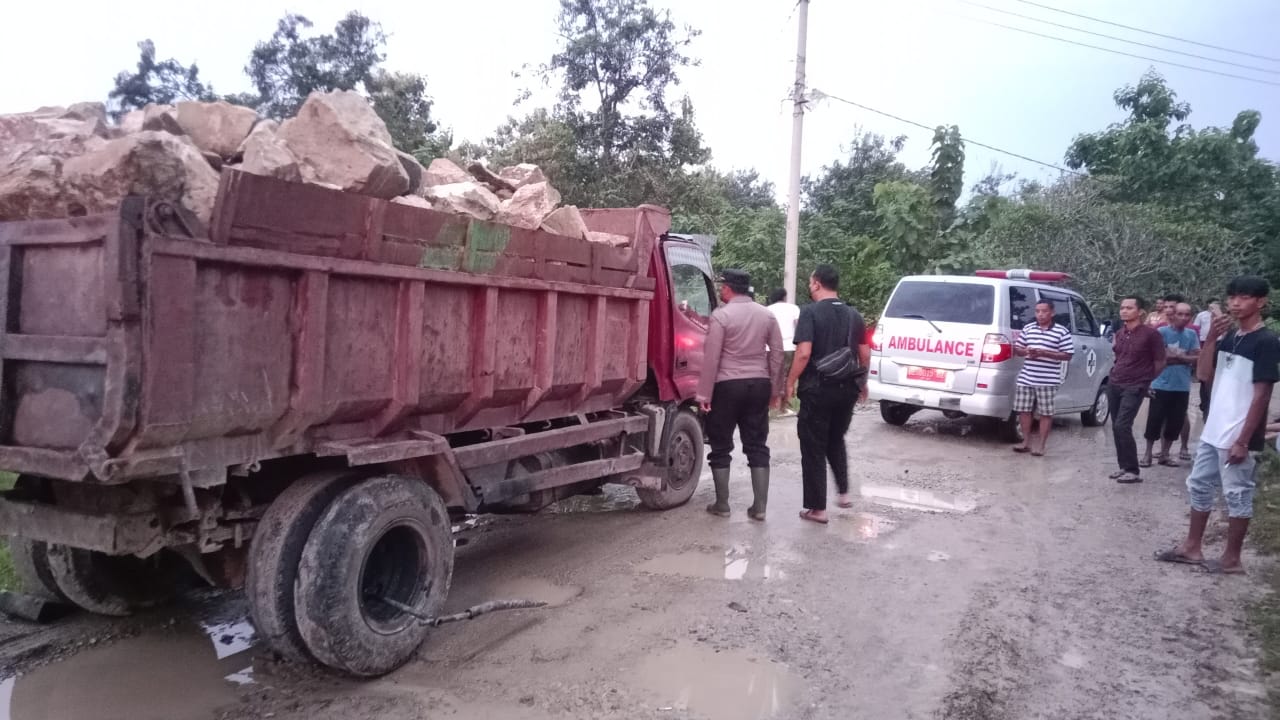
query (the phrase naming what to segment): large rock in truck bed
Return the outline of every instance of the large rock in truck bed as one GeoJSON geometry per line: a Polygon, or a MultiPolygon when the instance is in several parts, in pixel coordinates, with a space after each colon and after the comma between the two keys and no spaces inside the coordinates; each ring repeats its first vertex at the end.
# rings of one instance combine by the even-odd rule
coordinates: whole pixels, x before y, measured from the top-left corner
{"type": "Polygon", "coordinates": [[[181,205],[207,226],[211,221],[218,174],[227,169],[389,200],[404,208],[427,209],[459,217],[458,224],[467,225],[472,219],[619,248],[628,245],[633,234],[589,226],[574,207],[559,208],[561,197],[540,168],[531,164],[512,165],[497,172],[476,161],[465,170],[446,158],[438,158],[423,167],[415,157],[395,148],[386,126],[363,96],[351,91],[312,92],[295,117],[280,122],[259,118],[254,110],[220,101],[151,105],[123,114],[116,125],[108,124],[106,108],[100,103],[81,103],[68,108],[52,107],[0,118],[0,221],[59,218],[100,212],[118,205],[126,195],[143,195],[181,205]]]}

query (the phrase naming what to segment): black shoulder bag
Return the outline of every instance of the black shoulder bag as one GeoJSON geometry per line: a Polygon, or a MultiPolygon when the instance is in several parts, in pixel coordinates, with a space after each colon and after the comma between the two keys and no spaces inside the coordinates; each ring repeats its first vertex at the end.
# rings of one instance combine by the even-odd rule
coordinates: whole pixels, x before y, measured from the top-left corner
{"type": "Polygon", "coordinates": [[[858,345],[858,339],[853,336],[856,325],[853,321],[853,308],[846,306],[848,310],[846,317],[849,326],[846,345],[831,352],[816,361],[814,367],[821,379],[831,381],[843,381],[851,379],[860,379],[866,375],[866,369],[861,366],[855,349],[858,345]]]}

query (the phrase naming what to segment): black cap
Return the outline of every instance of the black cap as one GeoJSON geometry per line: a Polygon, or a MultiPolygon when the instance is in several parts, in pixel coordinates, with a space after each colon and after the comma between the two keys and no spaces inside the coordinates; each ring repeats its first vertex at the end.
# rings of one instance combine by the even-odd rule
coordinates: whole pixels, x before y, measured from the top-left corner
{"type": "Polygon", "coordinates": [[[722,271],[718,279],[719,282],[727,286],[737,294],[750,294],[752,291],[750,279],[750,275],[745,271],[738,269],[727,269],[722,271]]]}

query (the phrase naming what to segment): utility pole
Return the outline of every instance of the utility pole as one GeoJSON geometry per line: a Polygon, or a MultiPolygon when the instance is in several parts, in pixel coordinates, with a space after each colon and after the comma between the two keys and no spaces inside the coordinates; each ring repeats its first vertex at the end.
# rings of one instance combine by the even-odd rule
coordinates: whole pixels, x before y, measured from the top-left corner
{"type": "Polygon", "coordinates": [[[799,18],[795,83],[792,93],[793,105],[793,127],[790,172],[790,185],[785,245],[784,281],[788,302],[796,303],[797,272],[799,231],[799,213],[801,170],[801,155],[804,113],[807,102],[806,93],[806,53],[809,0],[798,0],[799,18]]]}

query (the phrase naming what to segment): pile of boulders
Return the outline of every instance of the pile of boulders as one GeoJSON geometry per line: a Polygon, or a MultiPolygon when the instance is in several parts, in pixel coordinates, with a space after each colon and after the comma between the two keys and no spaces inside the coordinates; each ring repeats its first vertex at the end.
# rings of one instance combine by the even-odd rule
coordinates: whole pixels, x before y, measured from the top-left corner
{"type": "Polygon", "coordinates": [[[206,223],[210,222],[221,171],[227,168],[345,191],[527,229],[535,229],[616,245],[626,245],[628,237],[590,232],[577,207],[560,205],[561,197],[537,165],[521,164],[494,172],[478,162],[465,170],[448,159],[436,159],[425,168],[412,156],[395,148],[386,126],[362,95],[351,91],[313,92],[294,117],[280,122],[259,118],[254,110],[220,101],[153,105],[125,114],[117,125],[110,123],[102,103],[86,103],[0,117],[0,221],[68,217],[111,210],[125,195],[140,194],[180,203],[206,223]]]}

